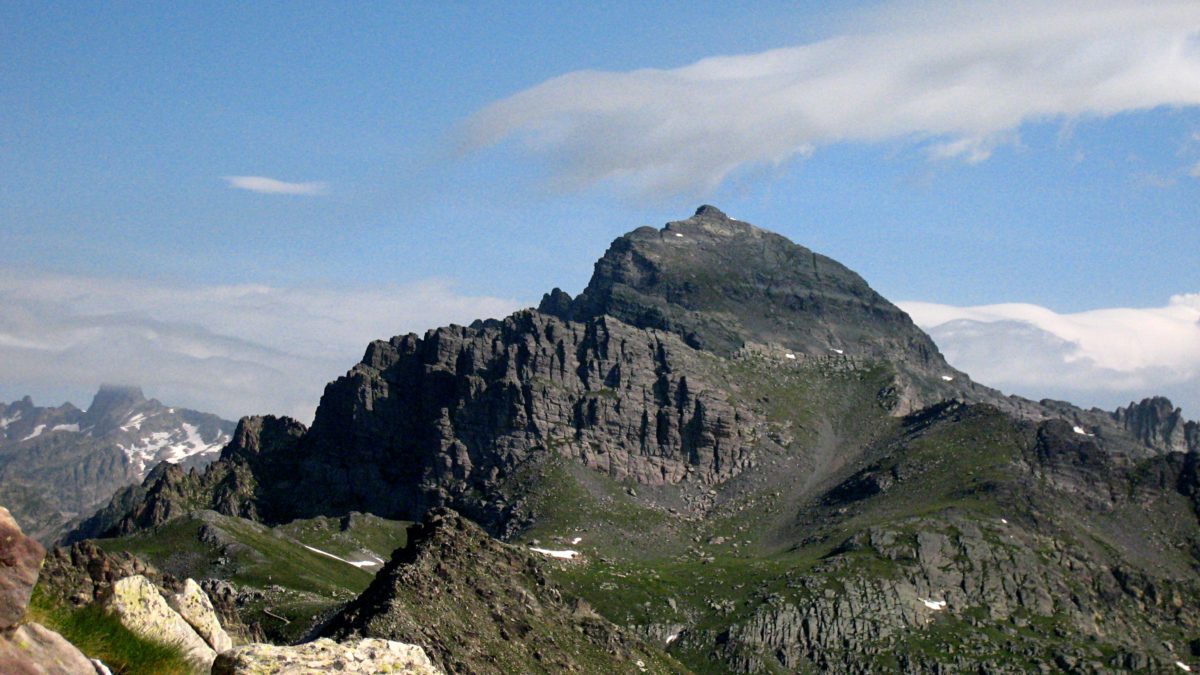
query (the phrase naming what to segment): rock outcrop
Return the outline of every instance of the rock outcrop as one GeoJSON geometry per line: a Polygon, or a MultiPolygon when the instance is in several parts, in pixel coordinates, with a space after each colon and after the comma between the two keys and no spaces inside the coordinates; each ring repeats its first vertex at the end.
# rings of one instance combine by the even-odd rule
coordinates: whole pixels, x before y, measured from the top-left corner
{"type": "Polygon", "coordinates": [[[1169,399],[1154,396],[1137,403],[1131,402],[1128,407],[1118,408],[1112,415],[1114,420],[1145,445],[1161,452],[1200,452],[1200,423],[1186,421],[1182,416],[1182,410],[1174,406],[1169,399]]]}
{"type": "Polygon", "coordinates": [[[340,643],[327,639],[291,646],[260,644],[245,645],[219,655],[211,668],[213,675],[260,675],[272,673],[295,675],[323,675],[330,672],[359,673],[366,675],[378,673],[394,673],[398,675],[441,675],[442,671],[434,666],[420,647],[393,641],[368,638],[340,643]]]}
{"type": "Polygon", "coordinates": [[[144,638],[158,642],[177,645],[188,660],[198,668],[206,670],[211,667],[217,653],[178,612],[172,609],[155,585],[143,576],[137,575],[122,579],[112,584],[108,595],[103,602],[105,609],[119,618],[122,624],[132,632],[144,638]]]}
{"type": "Polygon", "coordinates": [[[449,673],[572,672],[634,672],[639,666],[656,672],[664,670],[665,656],[647,647],[637,637],[600,617],[583,601],[571,597],[548,578],[545,563],[526,550],[496,541],[472,522],[449,510],[436,509],[410,531],[409,546],[396,552],[368,589],[323,628],[323,634],[340,640],[374,637],[423,645],[434,661],[449,673]]]}
{"type": "Polygon", "coordinates": [[[125,578],[137,575],[144,576],[162,589],[175,589],[179,583],[169,575],[165,575],[136,556],[126,553],[108,553],[91,541],[85,541],[66,547],[58,547],[49,552],[43,563],[40,578],[41,587],[55,598],[76,607],[92,604],[106,596],[113,583],[125,578]]]}

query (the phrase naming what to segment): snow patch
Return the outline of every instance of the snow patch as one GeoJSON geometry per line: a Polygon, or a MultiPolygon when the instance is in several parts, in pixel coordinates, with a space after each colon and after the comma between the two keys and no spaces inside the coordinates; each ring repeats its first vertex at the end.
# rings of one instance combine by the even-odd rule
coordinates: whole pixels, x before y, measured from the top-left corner
{"type": "Polygon", "coordinates": [[[577,545],[578,544],[582,541],[582,537],[576,537],[571,540],[571,544],[573,545],[577,545]]]}
{"type": "Polygon", "coordinates": [[[311,551],[359,568],[379,566],[383,561],[376,558],[375,560],[353,561],[342,558],[341,557],[306,544],[301,544],[305,548],[311,551]]]}
{"type": "Polygon", "coordinates": [[[0,429],[4,429],[8,427],[11,423],[18,421],[21,417],[21,412],[17,411],[12,418],[0,418],[0,429]]]}
{"type": "Polygon", "coordinates": [[[684,236],[683,234],[679,233],[675,233],[675,236],[681,238],[684,236]]]}
{"type": "Polygon", "coordinates": [[[1186,672],[1191,672],[1192,668],[1187,664],[1180,661],[1176,661],[1175,664],[1178,668],[1186,672]]]}
{"type": "Polygon", "coordinates": [[[670,645],[679,638],[680,633],[674,633],[666,638],[665,644],[670,645]]]}
{"type": "Polygon", "coordinates": [[[954,380],[954,376],[945,375],[941,375],[941,379],[947,382],[950,382],[954,380]]]}
{"type": "Polygon", "coordinates": [[[844,350],[835,348],[831,348],[831,352],[832,351],[840,355],[844,354],[844,350]]]}
{"type": "Polygon", "coordinates": [[[791,353],[786,353],[785,356],[788,359],[795,360],[796,358],[795,354],[791,353]]]}
{"type": "Polygon", "coordinates": [[[50,431],[60,431],[79,432],[79,426],[76,422],[72,424],[60,424],[53,427],[50,431]]]}
{"type": "Polygon", "coordinates": [[[47,425],[41,424],[36,426],[32,432],[27,436],[20,440],[25,441],[30,440],[37,437],[41,435],[47,425]]]}
{"type": "Polygon", "coordinates": [[[1008,521],[1004,518],[1000,518],[1000,522],[1007,525],[1008,523],[1008,521]]]}
{"type": "Polygon", "coordinates": [[[122,431],[139,430],[146,417],[143,413],[137,413],[124,424],[120,428],[122,431]]]}
{"type": "Polygon", "coordinates": [[[945,600],[936,600],[921,598],[917,598],[928,608],[935,611],[941,611],[946,609],[947,603],[945,600]]]}
{"type": "Polygon", "coordinates": [[[217,453],[229,439],[223,432],[211,443],[205,443],[197,427],[184,422],[180,428],[174,430],[153,432],[137,440],[128,446],[118,445],[125,453],[131,464],[135,466],[140,476],[143,476],[147,466],[164,460],[173,463],[178,463],[192,456],[217,453]]]}
{"type": "Polygon", "coordinates": [[[530,547],[531,550],[549,557],[570,560],[581,554],[577,551],[573,550],[556,550],[534,547],[530,547]]]}
{"type": "Polygon", "coordinates": [[[1074,433],[1081,435],[1092,437],[1095,435],[1088,432],[1080,426],[1076,425],[1073,428],[1074,433]]]}

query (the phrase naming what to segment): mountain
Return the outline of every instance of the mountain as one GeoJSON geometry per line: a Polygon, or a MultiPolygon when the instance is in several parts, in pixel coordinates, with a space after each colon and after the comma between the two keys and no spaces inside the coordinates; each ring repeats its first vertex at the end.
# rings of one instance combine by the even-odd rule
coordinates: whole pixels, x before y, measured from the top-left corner
{"type": "Polygon", "coordinates": [[[220,448],[229,441],[234,424],[210,414],[165,406],[156,400],[147,400],[139,388],[103,385],[85,412],[68,403],[58,407],[38,407],[27,397],[10,404],[0,403],[0,500],[9,506],[33,537],[48,541],[53,539],[67,521],[90,512],[109,499],[118,488],[143,481],[149,469],[162,460],[200,469],[216,458],[220,448]]]}
{"type": "MultiPolygon", "coordinates": [[[[554,289],[535,311],[372,342],[360,363],[326,387],[311,429],[287,418],[244,417],[219,459],[200,475],[162,465],[79,527],[72,537],[153,537],[181,516],[202,509],[267,524],[361,512],[415,522],[436,509],[452,508],[505,541],[572,558],[550,568],[552,578],[608,620],[657,644],[690,668],[704,672],[1026,671],[1043,666],[1074,672],[1173,667],[1200,650],[1200,432],[1164,399],[1151,399],[1111,412],[1006,396],[953,369],[909,318],[843,265],[709,207],[688,219],[628,233],[613,242],[578,298],[554,289]]],[[[394,610],[359,598],[356,627],[394,610]]],[[[462,556],[456,543],[440,555],[462,556]]],[[[434,628],[451,626],[430,614],[434,628]]]]}

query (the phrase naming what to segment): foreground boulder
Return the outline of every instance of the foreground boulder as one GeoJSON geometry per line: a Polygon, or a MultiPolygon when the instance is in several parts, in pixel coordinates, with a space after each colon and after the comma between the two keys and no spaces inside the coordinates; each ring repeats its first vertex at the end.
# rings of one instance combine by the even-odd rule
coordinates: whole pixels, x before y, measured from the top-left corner
{"type": "Polygon", "coordinates": [[[213,675],[287,674],[292,675],[317,675],[334,671],[348,673],[389,673],[411,675],[440,675],[442,671],[433,665],[421,647],[388,640],[364,639],[340,644],[324,638],[312,642],[294,646],[280,646],[265,644],[246,645],[220,654],[212,666],[213,675]]]}
{"type": "Polygon", "coordinates": [[[228,650],[233,646],[231,638],[222,627],[218,619],[212,603],[207,595],[193,579],[187,579],[181,591],[167,597],[168,604],[196,631],[212,649],[218,653],[228,650]]]}
{"type": "Polygon", "coordinates": [[[59,634],[33,622],[18,625],[25,615],[45,551],[43,547],[32,539],[25,536],[7,509],[0,506],[0,673],[7,675],[43,674],[68,675],[94,675],[98,670],[87,657],[59,634]]]}
{"type": "Polygon", "coordinates": [[[103,602],[106,610],[118,617],[124,626],[134,633],[148,639],[163,643],[178,645],[188,660],[204,671],[208,670],[216,656],[216,652],[165,600],[156,586],[143,576],[136,575],[117,581],[112,585],[110,594],[103,602]]]}
{"type": "Polygon", "coordinates": [[[45,550],[39,543],[24,535],[7,508],[0,507],[0,628],[7,628],[16,625],[24,615],[34,586],[37,580],[41,562],[45,554],[45,550]]]}

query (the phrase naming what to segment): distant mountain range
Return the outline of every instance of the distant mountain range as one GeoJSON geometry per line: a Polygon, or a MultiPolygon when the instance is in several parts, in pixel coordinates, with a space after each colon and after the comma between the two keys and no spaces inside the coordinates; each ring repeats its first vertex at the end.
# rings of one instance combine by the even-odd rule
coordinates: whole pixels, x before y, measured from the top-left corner
{"type": "Polygon", "coordinates": [[[88,513],[109,499],[118,488],[141,481],[152,467],[164,460],[186,468],[205,466],[217,457],[220,449],[230,438],[235,424],[211,414],[167,406],[154,399],[146,399],[139,388],[105,385],[100,388],[85,412],[69,403],[56,407],[39,407],[28,397],[12,403],[0,403],[0,501],[10,509],[31,536],[47,541],[54,538],[68,521],[88,513]]]}

